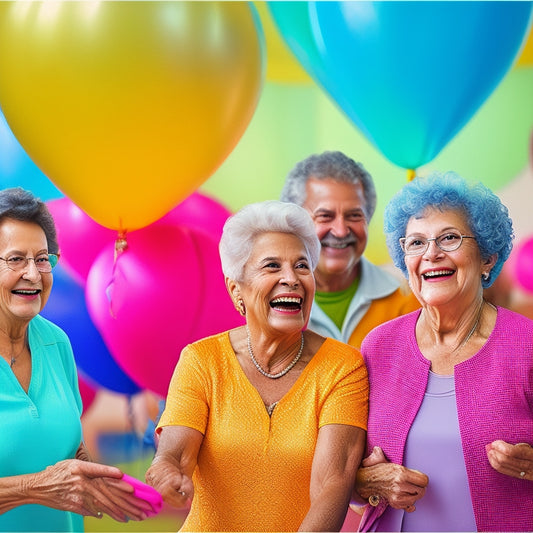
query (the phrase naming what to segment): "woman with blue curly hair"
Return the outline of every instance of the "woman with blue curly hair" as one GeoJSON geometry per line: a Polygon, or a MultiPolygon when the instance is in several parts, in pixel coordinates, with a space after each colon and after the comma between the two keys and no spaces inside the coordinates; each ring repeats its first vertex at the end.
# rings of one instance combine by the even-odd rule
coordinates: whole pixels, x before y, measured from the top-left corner
{"type": "Polygon", "coordinates": [[[392,199],[385,211],[385,231],[390,254],[396,266],[402,270],[421,305],[421,309],[381,325],[370,333],[363,342],[362,351],[369,372],[370,400],[367,450],[369,454],[358,473],[355,492],[367,503],[360,525],[360,531],[533,531],[533,321],[483,300],[483,289],[491,286],[511,252],[513,235],[512,223],[507,210],[498,197],[482,184],[470,184],[455,173],[413,179],[392,199]]]}

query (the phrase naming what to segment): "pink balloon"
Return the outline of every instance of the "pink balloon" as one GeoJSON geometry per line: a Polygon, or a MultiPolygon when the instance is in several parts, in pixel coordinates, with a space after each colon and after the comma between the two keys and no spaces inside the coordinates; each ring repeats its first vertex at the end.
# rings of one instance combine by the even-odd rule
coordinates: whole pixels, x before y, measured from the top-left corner
{"type": "Polygon", "coordinates": [[[521,242],[517,250],[514,267],[517,281],[524,290],[533,294],[533,236],[525,241],[521,242]]]}
{"type": "Polygon", "coordinates": [[[127,235],[128,248],[120,254],[114,264],[114,245],[106,246],[95,261],[89,273],[86,288],[87,306],[92,319],[116,361],[137,384],[162,396],[166,395],[170,379],[182,348],[199,337],[227,329],[231,324],[239,323],[240,316],[235,311],[227,294],[221,273],[216,240],[199,230],[156,223],[127,235]]]}
{"type": "Polygon", "coordinates": [[[163,217],[157,223],[177,225],[185,226],[204,230],[219,238],[222,233],[223,226],[227,219],[232,213],[222,204],[216,200],[206,195],[196,192],[188,197],[163,217]]]}
{"type": "MultiPolygon", "coordinates": [[[[67,197],[56,200],[49,201],[47,205],[54,218],[58,232],[58,238],[61,254],[61,260],[67,270],[77,278],[79,282],[85,283],[93,262],[104,246],[114,242],[117,237],[117,232],[109,229],[97,223],[67,197]]],[[[211,235],[220,237],[224,223],[231,213],[225,206],[213,198],[196,191],[154,224],[177,225],[207,230],[211,235]]]]}
{"type": "Polygon", "coordinates": [[[61,262],[74,277],[84,285],[93,262],[104,246],[116,240],[117,233],[97,223],[69,199],[65,198],[49,201],[47,205],[54,219],[56,225],[61,256],[61,262]]]}
{"type": "Polygon", "coordinates": [[[209,305],[202,305],[200,317],[191,333],[191,339],[193,341],[245,324],[244,319],[235,309],[226,288],[224,276],[222,270],[218,248],[219,238],[216,239],[204,232],[196,229],[196,238],[202,271],[203,290],[202,301],[209,302],[209,305]]]}

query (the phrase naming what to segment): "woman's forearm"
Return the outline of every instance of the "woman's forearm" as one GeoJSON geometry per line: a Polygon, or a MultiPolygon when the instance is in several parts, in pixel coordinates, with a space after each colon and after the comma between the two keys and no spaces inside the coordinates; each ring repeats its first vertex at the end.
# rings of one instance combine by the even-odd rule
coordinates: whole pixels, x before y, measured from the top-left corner
{"type": "Polygon", "coordinates": [[[348,492],[345,486],[339,485],[326,487],[321,493],[311,504],[309,511],[300,526],[299,531],[340,531],[345,519],[348,510],[349,500],[348,492]]]}
{"type": "Polygon", "coordinates": [[[0,515],[21,505],[36,503],[41,503],[32,488],[36,480],[40,473],[35,474],[27,474],[0,478],[0,515]]]}

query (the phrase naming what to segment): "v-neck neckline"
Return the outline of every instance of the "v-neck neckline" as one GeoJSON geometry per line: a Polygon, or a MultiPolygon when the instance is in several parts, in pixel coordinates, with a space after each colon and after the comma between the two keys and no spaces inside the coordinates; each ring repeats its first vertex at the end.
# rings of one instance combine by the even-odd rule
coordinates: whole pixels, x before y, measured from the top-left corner
{"type": "Polygon", "coordinates": [[[39,349],[37,348],[35,343],[34,334],[31,321],[28,325],[28,344],[31,360],[31,365],[30,378],[27,392],[24,388],[10,367],[9,363],[4,360],[5,366],[4,365],[5,372],[12,381],[16,391],[22,394],[33,404],[32,391],[36,389],[36,387],[40,387],[42,371],[39,349]]]}
{"type": "Polygon", "coordinates": [[[273,409],[271,414],[269,414],[268,409],[261,396],[258,390],[249,379],[240,363],[236,353],[231,342],[229,331],[226,334],[226,341],[228,344],[232,355],[231,360],[233,365],[237,367],[242,379],[246,382],[246,387],[252,390],[264,413],[269,420],[272,420],[280,405],[286,403],[295,392],[300,386],[300,381],[305,379],[305,378],[312,370],[317,363],[319,354],[322,352],[329,342],[329,338],[326,338],[325,340],[306,365],[296,380],[282,397],[278,401],[274,402],[275,408],[273,409]]]}

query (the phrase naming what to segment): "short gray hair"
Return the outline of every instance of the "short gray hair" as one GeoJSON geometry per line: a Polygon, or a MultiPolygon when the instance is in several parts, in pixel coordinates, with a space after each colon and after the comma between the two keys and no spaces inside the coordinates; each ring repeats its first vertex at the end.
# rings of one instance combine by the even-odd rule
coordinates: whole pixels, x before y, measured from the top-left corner
{"type": "Polygon", "coordinates": [[[318,262],[320,253],[320,243],[317,237],[314,224],[308,212],[303,208],[292,203],[271,200],[262,202],[250,204],[244,207],[226,220],[219,246],[220,256],[224,275],[235,281],[243,281],[244,268],[251,254],[254,242],[259,235],[270,232],[280,232],[294,235],[301,240],[306,250],[311,270],[314,271],[318,262]]]}
{"type": "Polygon", "coordinates": [[[342,183],[351,183],[355,185],[361,182],[365,201],[364,212],[369,223],[375,211],[377,200],[375,188],[372,177],[366,170],[361,163],[357,163],[340,151],[326,151],[321,154],[314,154],[297,163],[287,176],[280,198],[282,201],[294,203],[301,206],[306,202],[306,184],[309,179],[314,178],[319,180],[330,179],[342,183]]]}
{"type": "Polygon", "coordinates": [[[0,221],[8,218],[20,221],[35,223],[40,226],[45,234],[47,241],[48,252],[52,254],[59,254],[59,250],[56,227],[52,216],[45,203],[38,198],[31,192],[20,187],[14,187],[0,190],[0,221]]]}

